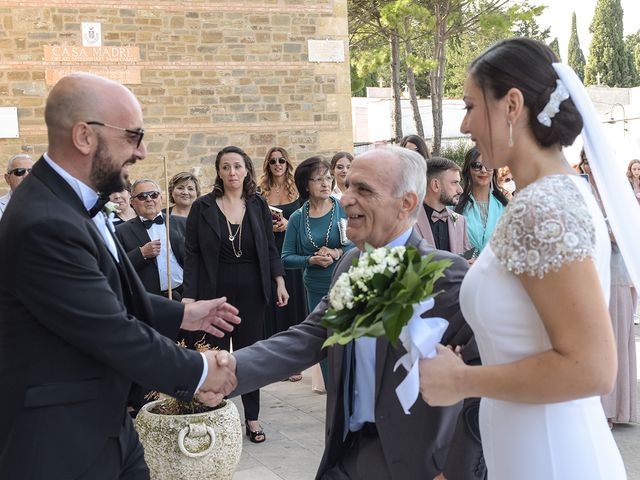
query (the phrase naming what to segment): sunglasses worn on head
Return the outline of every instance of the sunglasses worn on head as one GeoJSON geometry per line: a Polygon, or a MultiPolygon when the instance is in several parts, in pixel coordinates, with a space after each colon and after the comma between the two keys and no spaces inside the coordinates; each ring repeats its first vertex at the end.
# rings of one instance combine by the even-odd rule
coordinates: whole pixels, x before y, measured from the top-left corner
{"type": "Polygon", "coordinates": [[[26,173],[30,173],[32,169],[30,168],[16,168],[11,170],[7,173],[11,174],[16,175],[14,176],[20,177],[26,174],[26,173]]]}
{"type": "Polygon", "coordinates": [[[286,163],[286,159],[282,157],[278,157],[280,158],[273,158],[269,159],[269,164],[271,165],[275,165],[276,163],[281,164],[281,165],[286,163]]]}
{"type": "Polygon", "coordinates": [[[137,200],[143,201],[147,199],[148,198],[154,199],[154,200],[158,198],[160,194],[160,192],[156,191],[150,191],[148,192],[142,192],[134,196],[137,200]]]}
{"type": "Polygon", "coordinates": [[[470,164],[470,168],[475,171],[480,171],[484,168],[487,172],[492,171],[494,170],[492,169],[487,169],[482,163],[478,162],[474,162],[470,164]]]}
{"type": "Polygon", "coordinates": [[[95,121],[88,121],[87,124],[90,125],[96,125],[119,130],[137,136],[137,141],[136,148],[139,148],[144,136],[145,131],[144,128],[134,129],[128,129],[120,127],[115,126],[101,122],[95,121]]]}

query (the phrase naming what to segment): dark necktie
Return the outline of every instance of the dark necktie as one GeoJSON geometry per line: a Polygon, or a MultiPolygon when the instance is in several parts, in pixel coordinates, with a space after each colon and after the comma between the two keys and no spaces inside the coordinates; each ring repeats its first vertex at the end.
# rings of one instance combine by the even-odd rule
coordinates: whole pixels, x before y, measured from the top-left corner
{"type": "Polygon", "coordinates": [[[442,221],[446,222],[449,218],[449,214],[446,208],[441,212],[438,212],[434,210],[431,215],[431,221],[434,223],[438,221],[442,221]]]}
{"type": "Polygon", "coordinates": [[[343,402],[344,416],[343,441],[345,441],[349,431],[351,413],[353,413],[354,389],[355,365],[355,341],[350,341],[345,347],[343,355],[342,380],[343,378],[343,402]]]}
{"type": "Polygon", "coordinates": [[[158,215],[152,220],[143,220],[142,222],[146,229],[150,229],[153,224],[157,224],[160,225],[164,224],[164,219],[162,215],[158,215]]]}
{"type": "Polygon", "coordinates": [[[95,217],[96,214],[102,210],[105,205],[109,200],[109,195],[107,195],[99,194],[98,198],[95,203],[94,206],[90,209],[88,213],[91,218],[95,217]]]}

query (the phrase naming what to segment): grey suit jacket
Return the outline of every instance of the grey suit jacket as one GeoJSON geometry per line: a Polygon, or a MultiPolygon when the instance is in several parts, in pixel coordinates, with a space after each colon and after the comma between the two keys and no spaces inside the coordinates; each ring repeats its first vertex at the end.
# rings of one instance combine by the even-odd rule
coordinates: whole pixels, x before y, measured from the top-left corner
{"type": "MultiPolygon", "coordinates": [[[[385,338],[378,338],[376,348],[375,419],[387,464],[394,480],[432,479],[443,470],[449,480],[484,479],[485,470],[477,424],[479,399],[470,399],[450,407],[433,409],[419,398],[411,410],[411,415],[405,415],[395,393],[395,389],[405,376],[403,369],[393,372],[394,363],[406,352],[401,345],[394,346],[385,338]]],[[[238,395],[277,381],[314,364],[326,356],[328,360],[328,370],[325,450],[316,478],[320,477],[337,462],[346,446],[343,442],[343,426],[344,422],[342,370],[344,347],[338,346],[322,349],[322,344],[330,333],[318,323],[328,306],[326,296],[304,322],[254,345],[236,351],[238,387],[232,395],[238,395]]],[[[445,318],[450,322],[441,343],[464,346],[463,355],[467,363],[479,364],[479,355],[471,330],[461,314],[458,301],[459,289],[467,267],[466,260],[446,252],[429,248],[414,229],[407,244],[414,245],[424,254],[433,253],[435,259],[449,258],[454,264],[445,271],[445,276],[436,283],[435,290],[445,290],[436,297],[435,307],[428,314],[445,318]]],[[[350,267],[353,259],[359,255],[359,249],[353,249],[345,255],[335,269],[332,284],[339,275],[350,267]]]]}

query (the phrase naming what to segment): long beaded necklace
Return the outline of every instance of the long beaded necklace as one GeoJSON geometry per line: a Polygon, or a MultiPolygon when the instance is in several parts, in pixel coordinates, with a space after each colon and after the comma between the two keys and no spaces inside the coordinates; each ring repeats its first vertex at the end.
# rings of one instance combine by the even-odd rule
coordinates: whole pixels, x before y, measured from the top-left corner
{"type": "MultiPolygon", "coordinates": [[[[310,209],[310,204],[307,200],[306,205],[305,225],[308,239],[317,251],[321,248],[314,241],[312,237],[309,219],[310,217],[309,213],[310,209]]],[[[323,246],[328,246],[330,233],[332,228],[335,210],[335,201],[331,200],[332,202],[331,215],[328,228],[325,237],[325,242],[323,246]]]]}
{"type": "MultiPolygon", "coordinates": [[[[244,212],[245,206],[243,203],[243,214],[235,233],[232,232],[231,225],[226,214],[224,210],[222,212],[225,218],[228,230],[228,238],[231,243],[232,248],[234,254],[236,258],[240,258],[242,255],[241,245],[242,239],[242,227],[244,216],[244,212]],[[234,242],[237,236],[238,238],[238,248],[237,251],[234,242]]],[[[222,198],[222,202],[224,205],[224,195],[222,198]]]]}

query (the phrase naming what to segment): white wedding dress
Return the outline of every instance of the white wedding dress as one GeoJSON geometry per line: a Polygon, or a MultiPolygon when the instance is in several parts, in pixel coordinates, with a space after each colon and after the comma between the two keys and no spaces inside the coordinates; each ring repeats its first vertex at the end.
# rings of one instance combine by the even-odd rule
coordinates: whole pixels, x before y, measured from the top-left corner
{"type": "MultiPolygon", "coordinates": [[[[475,334],[483,365],[510,363],[550,349],[551,345],[545,328],[533,304],[515,274],[528,274],[543,277],[545,273],[571,261],[593,257],[607,300],[609,295],[609,268],[610,244],[606,225],[587,181],[576,175],[553,175],[534,182],[518,193],[505,209],[492,238],[464,279],[461,289],[460,300],[462,311],[475,334]]],[[[609,428],[598,396],[559,403],[541,404],[525,404],[482,398],[480,409],[480,427],[484,454],[490,480],[617,480],[626,478],[623,462],[609,428]]]]}

